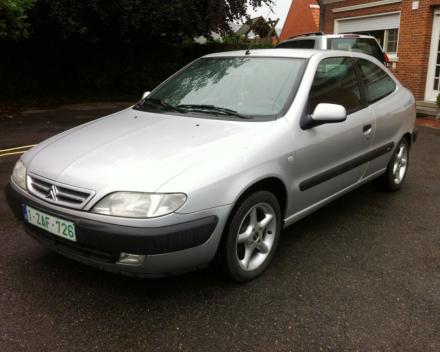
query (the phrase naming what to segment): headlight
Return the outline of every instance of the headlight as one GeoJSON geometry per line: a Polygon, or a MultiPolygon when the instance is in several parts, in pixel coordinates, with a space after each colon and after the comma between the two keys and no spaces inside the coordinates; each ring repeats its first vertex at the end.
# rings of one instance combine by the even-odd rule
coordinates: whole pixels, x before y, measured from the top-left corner
{"type": "Polygon", "coordinates": [[[180,208],[185,202],[187,198],[185,194],[163,194],[147,193],[125,192],[116,192],[105,197],[101,200],[93,207],[92,212],[100,214],[123,217],[138,218],[149,218],[162,216],[173,212],[180,208]]]}
{"type": "Polygon", "coordinates": [[[19,159],[15,165],[13,171],[12,176],[12,180],[19,186],[25,190],[26,190],[26,167],[24,163],[23,163],[21,159],[19,159]]]}

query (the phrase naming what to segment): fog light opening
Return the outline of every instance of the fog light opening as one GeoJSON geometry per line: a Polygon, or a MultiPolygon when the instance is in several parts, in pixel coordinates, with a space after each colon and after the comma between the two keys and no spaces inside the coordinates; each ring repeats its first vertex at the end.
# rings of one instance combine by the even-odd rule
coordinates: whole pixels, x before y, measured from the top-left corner
{"type": "Polygon", "coordinates": [[[144,263],[146,259],[146,255],[129,254],[127,253],[121,252],[117,263],[121,264],[138,265],[144,263]]]}

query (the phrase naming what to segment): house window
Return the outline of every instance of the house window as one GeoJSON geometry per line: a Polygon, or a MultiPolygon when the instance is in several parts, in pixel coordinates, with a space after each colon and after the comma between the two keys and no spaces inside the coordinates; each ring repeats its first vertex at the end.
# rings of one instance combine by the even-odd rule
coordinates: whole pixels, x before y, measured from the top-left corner
{"type": "Polygon", "coordinates": [[[391,53],[396,54],[397,52],[398,31],[398,30],[399,29],[389,29],[385,31],[385,40],[384,51],[387,53],[391,53]]]}

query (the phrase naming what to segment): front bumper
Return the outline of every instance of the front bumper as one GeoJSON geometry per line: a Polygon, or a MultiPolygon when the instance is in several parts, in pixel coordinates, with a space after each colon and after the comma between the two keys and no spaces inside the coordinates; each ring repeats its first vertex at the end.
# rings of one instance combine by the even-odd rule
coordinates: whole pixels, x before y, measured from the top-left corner
{"type": "Polygon", "coordinates": [[[29,235],[45,246],[63,255],[84,263],[106,270],[132,276],[145,277],[152,277],[165,276],[196,269],[205,266],[213,257],[221,235],[221,230],[223,226],[219,226],[219,218],[223,217],[225,209],[219,208],[218,214],[211,212],[200,218],[171,225],[158,227],[136,227],[124,226],[87,219],[63,212],[62,208],[55,209],[41,204],[26,196],[8,184],[5,191],[8,204],[15,215],[29,235]],[[74,222],[77,242],[71,242],[41,229],[25,221],[22,208],[23,203],[55,216],[74,222]],[[132,265],[122,264],[117,262],[121,252],[135,254],[148,255],[145,263],[138,265],[132,265]]]}

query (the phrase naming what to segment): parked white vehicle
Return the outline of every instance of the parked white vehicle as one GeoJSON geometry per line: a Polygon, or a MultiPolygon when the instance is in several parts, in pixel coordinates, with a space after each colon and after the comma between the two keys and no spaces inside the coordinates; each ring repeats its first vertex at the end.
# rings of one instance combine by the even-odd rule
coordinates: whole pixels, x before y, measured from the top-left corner
{"type": "Polygon", "coordinates": [[[133,107],[64,132],[39,144],[23,155],[16,165],[6,192],[9,205],[28,233],[42,244],[72,259],[117,273],[140,277],[155,277],[175,274],[213,265],[226,276],[238,281],[247,281],[259,276],[268,266],[275,252],[281,230],[352,189],[372,180],[381,188],[395,190],[400,188],[407,172],[410,147],[416,138],[414,98],[380,62],[370,56],[354,52],[280,49],[231,52],[208,55],[187,66],[162,84],[133,107]]]}
{"type": "Polygon", "coordinates": [[[283,49],[287,48],[294,49],[306,49],[339,50],[359,52],[373,56],[381,62],[387,67],[389,67],[389,59],[385,52],[382,49],[376,38],[370,35],[366,35],[357,33],[345,34],[325,34],[322,32],[312,32],[295,35],[291,37],[275,46],[276,49],[283,49]]]}

